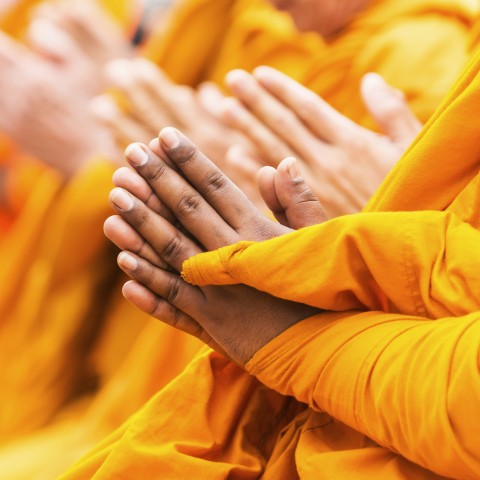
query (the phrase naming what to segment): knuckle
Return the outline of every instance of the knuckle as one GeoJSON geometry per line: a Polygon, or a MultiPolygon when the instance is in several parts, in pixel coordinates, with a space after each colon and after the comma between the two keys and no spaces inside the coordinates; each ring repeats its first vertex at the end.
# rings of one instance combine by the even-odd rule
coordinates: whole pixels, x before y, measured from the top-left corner
{"type": "Polygon", "coordinates": [[[158,182],[165,173],[166,171],[166,166],[167,165],[162,162],[148,162],[151,164],[150,168],[146,169],[146,171],[141,174],[145,175],[147,181],[154,183],[158,182]]]}
{"type": "Polygon", "coordinates": [[[173,157],[176,163],[180,165],[185,164],[194,160],[197,156],[197,149],[191,144],[181,141],[179,146],[175,149],[170,152],[169,156],[173,157]]]}
{"type": "Polygon", "coordinates": [[[317,198],[313,192],[305,182],[302,178],[294,180],[295,184],[295,196],[298,203],[318,202],[317,198]]]}
{"type": "MultiPolygon", "coordinates": [[[[348,129],[340,130],[339,142],[347,147],[348,147],[349,151],[354,153],[357,158],[361,158],[367,154],[368,148],[366,139],[364,135],[352,134],[348,129]]],[[[343,166],[344,162],[339,161],[337,162],[331,162],[339,166],[343,166]]]]}
{"type": "Polygon", "coordinates": [[[218,172],[213,172],[206,176],[203,182],[203,186],[207,194],[213,195],[223,190],[228,184],[227,178],[222,173],[218,172]]]}
{"type": "Polygon", "coordinates": [[[318,104],[314,101],[319,99],[310,98],[310,96],[304,96],[299,102],[296,110],[299,117],[303,119],[316,119],[321,118],[322,120],[325,116],[325,112],[320,108],[318,108],[318,104]]]}
{"type": "Polygon", "coordinates": [[[292,129],[292,124],[294,124],[295,120],[294,116],[289,112],[284,112],[277,115],[275,119],[275,123],[274,124],[276,131],[284,135],[290,133],[292,129]]]}
{"type": "Polygon", "coordinates": [[[179,257],[182,249],[181,244],[181,238],[177,235],[173,235],[170,239],[165,245],[161,253],[161,256],[166,259],[169,260],[179,257]]]}
{"type": "Polygon", "coordinates": [[[187,216],[191,216],[196,215],[199,211],[201,200],[199,194],[195,193],[185,193],[180,199],[178,203],[178,208],[179,214],[187,216]]]}
{"type": "Polygon", "coordinates": [[[135,218],[136,227],[141,228],[148,224],[150,220],[150,210],[145,208],[141,208],[140,211],[137,211],[136,220],[135,218]]]}
{"type": "Polygon", "coordinates": [[[179,277],[172,275],[168,281],[166,287],[165,294],[165,298],[169,304],[175,304],[179,296],[181,285],[181,281],[179,277]]]}

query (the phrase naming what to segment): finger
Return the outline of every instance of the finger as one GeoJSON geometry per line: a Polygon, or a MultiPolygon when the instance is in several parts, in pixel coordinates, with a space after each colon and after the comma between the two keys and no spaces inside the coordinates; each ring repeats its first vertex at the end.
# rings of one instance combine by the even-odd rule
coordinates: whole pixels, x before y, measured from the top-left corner
{"type": "Polygon", "coordinates": [[[313,92],[287,76],[276,70],[269,67],[263,66],[255,69],[253,75],[263,87],[273,95],[281,102],[292,110],[299,119],[318,137],[331,144],[340,144],[349,138],[352,129],[355,128],[355,124],[339,113],[313,92]]]}
{"type": "Polygon", "coordinates": [[[269,166],[265,166],[258,171],[257,176],[257,182],[259,191],[265,203],[279,223],[285,226],[290,227],[288,220],[285,214],[285,211],[278,198],[275,186],[276,169],[269,166]]]}
{"type": "Polygon", "coordinates": [[[171,168],[178,172],[178,169],[176,165],[170,160],[161,147],[159,138],[157,136],[148,143],[148,146],[153,153],[159,157],[171,168]]]}
{"type": "Polygon", "coordinates": [[[259,151],[268,164],[272,166],[277,166],[281,159],[293,153],[286,143],[261,121],[246,109],[238,100],[231,98],[226,98],[222,104],[221,113],[221,118],[231,127],[241,132],[248,137],[259,151]]]}
{"type": "MultiPolygon", "coordinates": [[[[238,237],[235,231],[205,199],[198,190],[177,172],[170,168],[164,161],[145,146],[137,143],[129,146],[126,151],[126,159],[149,184],[160,200],[171,211],[173,215],[193,237],[210,250],[236,242],[238,237]]],[[[210,179],[215,185],[223,180],[215,178],[210,179]]],[[[244,199],[248,201],[240,191],[244,199]]]]}
{"type": "Polygon", "coordinates": [[[409,145],[421,130],[422,125],[410,109],[402,92],[389,86],[381,76],[375,73],[369,73],[362,78],[361,91],[365,105],[384,133],[388,135],[393,141],[405,146],[409,145]]]}
{"type": "Polygon", "coordinates": [[[228,149],[226,155],[226,163],[229,167],[233,167],[238,172],[242,175],[244,175],[254,179],[258,171],[264,164],[257,160],[249,150],[242,145],[238,144],[234,144],[228,149]]]}
{"type": "Polygon", "coordinates": [[[122,217],[117,215],[107,218],[104,224],[104,233],[116,246],[122,250],[127,250],[132,252],[145,259],[154,265],[166,269],[168,268],[168,264],[160,258],[160,257],[138,232],[131,227],[122,217]]]}
{"type": "Polygon", "coordinates": [[[259,83],[255,77],[242,70],[235,70],[226,75],[226,81],[234,93],[247,107],[263,123],[283,142],[290,148],[290,152],[286,152],[281,158],[294,154],[303,154],[312,150],[321,148],[321,144],[318,139],[309,131],[291,108],[280,101],[259,83]]]}
{"type": "Polygon", "coordinates": [[[180,271],[183,262],[188,258],[201,252],[201,250],[195,243],[162,217],[158,215],[150,209],[142,202],[122,188],[114,188],[110,194],[110,201],[113,207],[123,219],[135,229],[146,242],[150,244],[157,254],[166,262],[176,270],[180,271]]]}
{"type": "Polygon", "coordinates": [[[122,292],[124,297],[136,307],[155,318],[175,328],[198,338],[202,341],[216,350],[221,352],[223,351],[194,319],[169,303],[153,292],[146,287],[135,281],[129,281],[123,285],[122,292]]]}
{"type": "Polygon", "coordinates": [[[291,228],[297,229],[325,222],[327,218],[325,211],[318,199],[300,174],[295,158],[288,158],[283,160],[277,169],[275,180],[275,189],[277,198],[285,213],[288,223],[291,228]]]}
{"type": "Polygon", "coordinates": [[[141,141],[149,141],[157,132],[149,128],[145,128],[145,126],[123,112],[119,110],[114,100],[108,95],[100,95],[89,101],[89,111],[103,124],[110,128],[113,134],[120,145],[126,145],[134,139],[141,141]]]}
{"type": "Polygon", "coordinates": [[[68,33],[59,28],[52,22],[43,18],[39,18],[30,23],[27,33],[28,43],[32,48],[44,57],[56,62],[62,63],[75,57],[77,61],[84,54],[78,48],[68,33]]]}
{"type": "Polygon", "coordinates": [[[262,213],[268,210],[260,194],[256,180],[257,173],[263,164],[257,161],[245,147],[237,144],[229,148],[225,157],[225,168],[235,183],[245,194],[249,199],[262,213]]]}
{"type": "Polygon", "coordinates": [[[130,168],[126,167],[121,167],[115,171],[112,178],[113,184],[117,187],[123,188],[128,191],[148,206],[152,210],[166,219],[171,223],[174,223],[176,219],[164,204],[160,201],[158,197],[153,191],[148,183],[136,172],[130,168]]]}
{"type": "Polygon", "coordinates": [[[201,106],[214,117],[219,118],[221,117],[221,111],[220,107],[222,102],[226,97],[225,95],[215,83],[211,82],[204,82],[197,87],[197,98],[201,106]]]}
{"type": "MultiPolygon", "coordinates": [[[[206,309],[206,299],[201,290],[185,282],[178,274],[174,274],[155,267],[129,252],[121,252],[118,257],[118,265],[138,284],[142,285],[155,294],[157,298],[143,298],[144,305],[152,309],[148,313],[178,329],[195,336],[204,342],[218,349],[218,346],[204,328],[197,320],[203,318],[202,314],[206,309]]],[[[137,290],[137,294],[142,293],[137,290]]]]}
{"type": "Polygon", "coordinates": [[[158,102],[157,97],[152,90],[151,86],[145,83],[145,79],[139,70],[136,60],[120,59],[108,62],[104,69],[105,76],[109,82],[123,93],[128,101],[128,113],[139,122],[144,124],[151,131],[153,135],[161,129],[172,122],[172,118],[170,114],[165,111],[165,107],[162,102],[158,102]]]}
{"type": "MultiPolygon", "coordinates": [[[[135,58],[132,62],[136,71],[139,80],[150,94],[153,101],[162,108],[168,119],[168,123],[180,126],[189,123],[189,118],[192,106],[192,104],[196,104],[195,96],[195,92],[192,88],[175,84],[170,80],[164,72],[153,63],[144,58],[135,58]]],[[[164,127],[166,125],[162,125],[159,129],[164,127]]]]}
{"type": "MultiPolygon", "coordinates": [[[[190,196],[199,194],[204,201],[199,202],[199,212],[204,212],[195,219],[201,223],[200,230],[204,231],[206,224],[210,224],[213,231],[223,239],[220,243],[237,241],[238,236],[235,232],[248,222],[257,223],[261,215],[240,189],[225,175],[192,143],[183,134],[172,128],[168,128],[161,131],[159,136],[162,148],[164,152],[183,174],[186,180],[181,178],[182,182],[188,185],[182,189],[190,196]],[[229,231],[219,220],[220,218],[225,224],[231,227],[229,231]]],[[[182,199],[185,195],[179,185],[168,184],[163,186],[163,191],[167,190],[170,197],[177,198],[174,210],[168,203],[167,205],[187,229],[193,232],[177,214],[183,214],[178,208],[182,203],[182,199]]],[[[158,194],[158,190],[151,184],[153,188],[158,194]]]]}

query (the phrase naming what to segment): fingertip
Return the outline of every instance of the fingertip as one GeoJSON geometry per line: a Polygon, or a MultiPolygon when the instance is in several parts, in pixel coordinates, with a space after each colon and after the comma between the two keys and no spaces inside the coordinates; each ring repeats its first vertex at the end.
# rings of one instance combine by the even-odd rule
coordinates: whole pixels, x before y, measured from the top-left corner
{"type": "Polygon", "coordinates": [[[101,120],[110,120],[114,118],[118,115],[119,111],[113,98],[108,94],[103,94],[95,97],[88,101],[88,106],[87,104],[88,111],[98,119],[101,120]]]}
{"type": "Polygon", "coordinates": [[[135,167],[143,166],[147,163],[149,159],[149,155],[146,149],[148,148],[143,143],[136,142],[127,146],[124,153],[126,159],[128,163],[135,167]]]}
{"type": "Polygon", "coordinates": [[[116,221],[114,218],[118,216],[109,216],[104,222],[103,227],[103,231],[105,236],[110,239],[112,233],[115,229],[115,225],[116,221]]]}
{"type": "Polygon", "coordinates": [[[161,151],[159,138],[157,137],[156,137],[149,142],[148,146],[153,152],[157,154],[161,151]]]}
{"type": "Polygon", "coordinates": [[[138,265],[138,261],[135,256],[128,252],[124,251],[123,251],[118,255],[117,260],[118,265],[124,270],[127,271],[133,271],[137,269],[138,265]]]}
{"type": "Polygon", "coordinates": [[[132,209],[134,205],[134,201],[132,195],[123,188],[115,187],[110,193],[109,198],[110,202],[117,208],[122,211],[128,211],[132,209]]]}
{"type": "Polygon", "coordinates": [[[249,73],[244,70],[239,69],[235,69],[227,73],[225,77],[225,83],[234,93],[239,94],[243,93],[247,82],[253,78],[249,73]]]}
{"type": "Polygon", "coordinates": [[[277,170],[273,167],[269,166],[264,166],[257,171],[256,178],[257,185],[261,196],[267,206],[272,212],[276,212],[280,210],[281,206],[277,196],[275,185],[275,179],[277,174],[277,170]]]}
{"type": "Polygon", "coordinates": [[[154,311],[155,305],[157,301],[155,294],[148,289],[144,286],[134,280],[129,280],[123,285],[122,290],[122,294],[128,301],[141,310],[149,314],[154,311]]]}
{"type": "Polygon", "coordinates": [[[263,85],[268,87],[273,85],[275,80],[277,77],[278,71],[268,66],[259,66],[254,69],[252,73],[255,79],[259,81],[263,85]]]}
{"type": "Polygon", "coordinates": [[[289,176],[291,180],[297,181],[302,178],[299,169],[297,161],[295,157],[286,157],[278,165],[277,169],[279,173],[285,173],[289,176]]]}
{"type": "Polygon", "coordinates": [[[176,129],[172,127],[165,127],[160,131],[159,136],[159,140],[162,146],[166,147],[169,150],[176,148],[180,143],[181,138],[180,136],[180,132],[176,129]]]}
{"type": "Polygon", "coordinates": [[[126,179],[130,177],[132,173],[133,173],[131,169],[127,167],[120,167],[114,172],[112,176],[112,180],[113,184],[117,187],[124,186],[126,182],[125,181],[126,179]]]}

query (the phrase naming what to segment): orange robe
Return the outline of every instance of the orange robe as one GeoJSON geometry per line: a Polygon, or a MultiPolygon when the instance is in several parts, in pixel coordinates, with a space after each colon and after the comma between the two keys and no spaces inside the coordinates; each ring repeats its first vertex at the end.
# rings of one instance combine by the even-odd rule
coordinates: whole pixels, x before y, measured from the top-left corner
{"type": "Polygon", "coordinates": [[[191,258],[184,263],[184,276],[195,284],[219,284],[244,283],[283,298],[307,303],[328,310],[292,326],[257,352],[243,370],[210,350],[198,355],[181,376],[164,388],[128,421],[69,470],[61,479],[134,477],[153,478],[195,478],[336,479],[340,478],[371,479],[480,479],[479,353],[480,337],[479,307],[480,221],[479,182],[480,148],[476,116],[480,100],[480,55],[476,56],[444,103],[362,213],[341,218],[262,243],[244,242],[191,258]],[[283,278],[286,264],[290,270],[288,282],[283,278]]]}
{"type": "MultiPolygon", "coordinates": [[[[8,352],[15,352],[19,368],[0,374],[0,384],[8,377],[12,386],[5,401],[17,414],[0,419],[0,437],[5,441],[49,423],[82,393],[92,396],[101,391],[89,407],[81,402],[79,408],[86,412],[81,421],[87,432],[84,442],[88,445],[113,429],[180,372],[199,348],[199,341],[151,321],[146,328],[147,318],[122,300],[119,289],[124,277],[114,272],[116,251],[101,236],[101,219],[108,215],[107,193],[111,186],[110,176],[113,166],[92,164],[73,180],[50,194],[51,208],[35,213],[35,206],[19,220],[19,225],[28,226],[30,218],[36,218],[39,226],[34,235],[19,227],[11,237],[8,263],[14,274],[11,291],[15,290],[15,298],[0,294],[0,318],[5,319],[4,333],[13,332],[13,325],[22,324],[17,343],[11,341],[8,352]],[[38,392],[36,403],[23,400],[26,392],[38,392]],[[28,342],[30,351],[20,348],[28,342]],[[43,249],[37,250],[39,239],[43,249]],[[15,263],[22,267],[13,270],[15,263]]],[[[220,12],[238,13],[238,20],[228,27],[228,34],[210,39],[219,54],[213,59],[205,54],[201,36],[195,43],[190,35],[201,30],[183,29],[161,41],[157,59],[174,78],[181,66],[185,72],[197,72],[202,58],[204,75],[189,79],[192,84],[207,78],[218,79],[232,66],[242,66],[248,69],[260,63],[269,63],[290,73],[296,72],[319,91],[324,77],[326,92],[330,91],[337,65],[345,73],[348,63],[358,57],[358,42],[341,43],[340,38],[328,45],[315,35],[297,33],[283,15],[257,8],[257,2],[213,0],[194,0],[187,5],[216,6],[220,12]],[[198,56],[176,56],[175,46],[188,38],[190,44],[196,47],[198,56]],[[331,66],[329,73],[313,70],[323,62],[331,66]]],[[[365,42],[361,57],[370,60],[354,64],[368,72],[376,65],[384,65],[380,72],[388,73],[387,57],[394,54],[405,63],[405,83],[412,82],[416,105],[425,101],[424,114],[432,112],[439,95],[431,93],[434,83],[446,93],[447,84],[440,79],[453,77],[466,58],[468,30],[478,10],[467,1],[431,1],[428,9],[425,2],[418,0],[422,8],[413,8],[409,1],[398,17],[388,15],[380,28],[377,16],[371,30],[362,27],[363,36],[378,32],[369,57],[369,44],[365,42]],[[415,45],[392,33],[386,58],[378,51],[386,34],[404,21],[421,23],[424,18],[427,25],[435,24],[443,33],[436,41],[444,47],[448,35],[448,52],[442,47],[435,51],[433,35],[425,36],[415,45]],[[416,83],[418,78],[425,78],[433,65],[439,70],[428,85],[416,83]],[[406,67],[406,59],[416,53],[415,76],[406,67]],[[422,58],[420,46],[427,52],[422,58]]],[[[358,84],[344,80],[336,97],[343,96],[345,105],[358,94],[358,84]]],[[[214,31],[219,28],[216,16],[206,15],[190,19],[200,19],[214,31]]],[[[364,109],[354,108],[352,118],[364,121],[364,109]]],[[[368,24],[368,10],[363,17],[363,25],[368,24]]],[[[384,0],[391,8],[399,2],[384,0]]],[[[375,2],[373,11],[378,12],[380,2],[375,2]]],[[[0,408],[0,415],[13,410],[0,408]]],[[[353,26],[347,33],[353,35],[353,26]]]]}
{"type": "Polygon", "coordinates": [[[391,84],[404,92],[413,110],[422,121],[426,121],[441,101],[469,58],[467,46],[469,31],[479,14],[479,4],[473,0],[371,0],[363,13],[359,13],[345,29],[327,42],[315,33],[298,33],[288,15],[277,12],[264,0],[188,0],[179,3],[167,26],[154,35],[144,49],[144,55],[159,65],[178,83],[195,85],[208,79],[222,85],[226,73],[235,67],[251,70],[262,63],[277,68],[316,92],[342,113],[359,123],[374,127],[364,107],[359,94],[360,78],[367,72],[378,72],[391,84]]]}

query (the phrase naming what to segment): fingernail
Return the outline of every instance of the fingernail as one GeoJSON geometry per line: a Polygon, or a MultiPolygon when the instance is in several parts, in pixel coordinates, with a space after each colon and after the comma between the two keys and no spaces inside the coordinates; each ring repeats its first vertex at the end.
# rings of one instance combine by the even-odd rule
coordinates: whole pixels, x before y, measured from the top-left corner
{"type": "Polygon", "coordinates": [[[372,72],[364,75],[362,79],[361,86],[363,92],[373,96],[379,97],[383,97],[389,94],[389,87],[383,78],[383,77],[376,73],[372,72]]]}
{"type": "Polygon", "coordinates": [[[128,146],[125,151],[125,156],[130,163],[135,166],[141,166],[147,163],[148,159],[148,153],[142,148],[137,144],[133,143],[128,146]]]}
{"type": "Polygon", "coordinates": [[[268,67],[264,66],[260,66],[260,67],[255,68],[253,72],[254,77],[263,85],[267,86],[271,86],[274,82],[272,78],[271,71],[272,70],[268,67]]]}
{"type": "Polygon", "coordinates": [[[128,211],[132,209],[134,205],[133,199],[123,188],[117,188],[112,191],[111,197],[111,201],[120,209],[124,211],[128,211]]]}
{"type": "Polygon", "coordinates": [[[118,264],[128,270],[135,270],[138,266],[138,262],[135,257],[126,252],[121,252],[118,258],[118,264]]]}
{"type": "Polygon", "coordinates": [[[178,135],[175,130],[176,129],[170,128],[166,128],[161,131],[159,136],[161,141],[163,145],[170,149],[176,148],[179,144],[180,143],[180,139],[178,135]]]}
{"type": "Polygon", "coordinates": [[[246,72],[242,70],[231,70],[225,77],[225,81],[228,86],[234,91],[238,93],[244,91],[246,87],[245,82],[249,80],[250,75],[246,72]]]}
{"type": "Polygon", "coordinates": [[[291,179],[296,180],[300,175],[297,164],[296,160],[294,157],[290,157],[286,159],[288,163],[287,164],[287,169],[291,179]]]}

